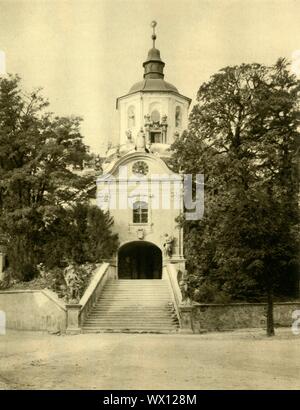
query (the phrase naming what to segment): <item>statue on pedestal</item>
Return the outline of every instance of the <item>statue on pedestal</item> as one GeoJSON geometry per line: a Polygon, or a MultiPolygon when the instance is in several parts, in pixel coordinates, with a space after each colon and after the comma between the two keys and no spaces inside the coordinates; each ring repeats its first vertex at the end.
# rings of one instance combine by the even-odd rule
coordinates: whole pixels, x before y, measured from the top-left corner
{"type": "Polygon", "coordinates": [[[141,128],[137,136],[136,141],[136,150],[139,151],[145,151],[146,146],[145,145],[145,137],[144,133],[143,128],[141,128]]]}
{"type": "Polygon", "coordinates": [[[71,263],[70,265],[65,268],[64,273],[65,283],[66,281],[68,292],[68,301],[72,303],[78,303],[80,298],[79,291],[80,293],[80,280],[76,272],[76,268],[74,263],[71,263]]]}
{"type": "Polygon", "coordinates": [[[95,166],[94,166],[96,171],[99,173],[102,173],[103,172],[102,165],[102,161],[100,155],[97,155],[95,158],[95,166]]]}
{"type": "Polygon", "coordinates": [[[188,305],[191,303],[191,300],[189,292],[187,277],[187,273],[186,271],[182,272],[183,271],[178,271],[178,284],[181,292],[182,298],[182,302],[183,304],[188,305]]]}
{"type": "Polygon", "coordinates": [[[127,130],[126,133],[126,138],[127,136],[126,143],[126,150],[129,151],[135,149],[135,145],[132,137],[132,132],[131,130],[127,130]]]}
{"type": "Polygon", "coordinates": [[[173,253],[173,249],[174,237],[168,234],[165,234],[165,241],[163,245],[165,253],[166,256],[171,257],[173,253]]]}

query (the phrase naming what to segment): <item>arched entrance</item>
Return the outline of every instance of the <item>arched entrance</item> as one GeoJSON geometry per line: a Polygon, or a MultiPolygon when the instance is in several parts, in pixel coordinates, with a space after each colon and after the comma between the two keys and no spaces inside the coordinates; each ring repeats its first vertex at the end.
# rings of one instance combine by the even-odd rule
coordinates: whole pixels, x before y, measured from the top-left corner
{"type": "Polygon", "coordinates": [[[118,255],[118,275],[119,279],[161,279],[162,275],[162,252],[157,246],[149,242],[141,241],[134,241],[123,245],[119,250],[118,255]]]}

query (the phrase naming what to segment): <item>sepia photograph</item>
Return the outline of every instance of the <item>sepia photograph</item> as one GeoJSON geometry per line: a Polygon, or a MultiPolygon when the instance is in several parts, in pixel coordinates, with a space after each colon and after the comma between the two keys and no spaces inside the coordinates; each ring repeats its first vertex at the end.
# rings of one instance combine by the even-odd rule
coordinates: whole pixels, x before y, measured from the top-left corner
{"type": "Polygon", "coordinates": [[[98,391],[98,406],[200,405],[202,391],[300,390],[300,238],[299,234],[300,62],[300,0],[0,0],[0,391],[94,391],[98,391]]]}

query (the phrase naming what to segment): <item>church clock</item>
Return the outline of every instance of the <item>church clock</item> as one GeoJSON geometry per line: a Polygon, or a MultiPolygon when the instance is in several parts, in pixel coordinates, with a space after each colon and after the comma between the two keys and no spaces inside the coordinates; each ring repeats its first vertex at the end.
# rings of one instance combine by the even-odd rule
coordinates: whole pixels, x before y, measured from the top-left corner
{"type": "Polygon", "coordinates": [[[147,164],[143,161],[138,161],[134,163],[132,167],[132,172],[136,175],[147,175],[149,171],[149,168],[147,164]]]}

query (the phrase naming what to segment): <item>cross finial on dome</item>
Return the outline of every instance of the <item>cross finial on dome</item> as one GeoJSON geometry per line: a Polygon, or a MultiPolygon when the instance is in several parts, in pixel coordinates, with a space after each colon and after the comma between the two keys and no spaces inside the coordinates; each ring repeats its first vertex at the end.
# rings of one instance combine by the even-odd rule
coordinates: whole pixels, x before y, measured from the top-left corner
{"type": "Polygon", "coordinates": [[[155,31],[155,27],[157,26],[157,22],[153,20],[151,23],[151,27],[153,28],[153,33],[151,37],[153,41],[153,48],[155,48],[155,41],[157,37],[155,31]]]}

